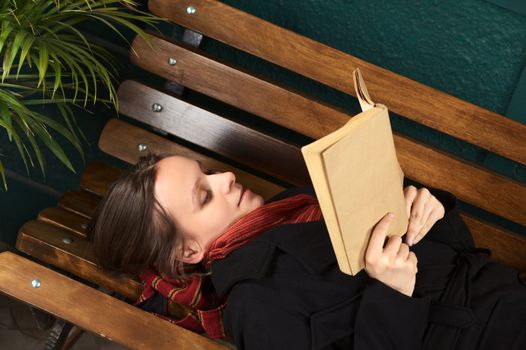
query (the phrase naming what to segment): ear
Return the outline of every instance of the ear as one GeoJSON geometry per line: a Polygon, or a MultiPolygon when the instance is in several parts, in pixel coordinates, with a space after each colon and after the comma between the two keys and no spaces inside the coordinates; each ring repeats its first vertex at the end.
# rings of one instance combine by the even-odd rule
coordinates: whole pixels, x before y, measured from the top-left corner
{"type": "Polygon", "coordinates": [[[177,256],[178,260],[188,264],[196,264],[202,261],[204,257],[205,252],[202,248],[195,240],[188,239],[183,242],[177,247],[177,256]]]}

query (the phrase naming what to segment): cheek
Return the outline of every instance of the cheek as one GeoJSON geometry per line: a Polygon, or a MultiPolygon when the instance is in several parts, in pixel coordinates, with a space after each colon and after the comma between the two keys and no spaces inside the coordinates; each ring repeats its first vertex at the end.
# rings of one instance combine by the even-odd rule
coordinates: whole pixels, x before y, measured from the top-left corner
{"type": "Polygon", "coordinates": [[[210,211],[205,219],[204,224],[209,226],[212,232],[222,232],[227,229],[231,222],[235,220],[238,215],[237,208],[233,208],[226,203],[222,203],[216,206],[210,211]]]}

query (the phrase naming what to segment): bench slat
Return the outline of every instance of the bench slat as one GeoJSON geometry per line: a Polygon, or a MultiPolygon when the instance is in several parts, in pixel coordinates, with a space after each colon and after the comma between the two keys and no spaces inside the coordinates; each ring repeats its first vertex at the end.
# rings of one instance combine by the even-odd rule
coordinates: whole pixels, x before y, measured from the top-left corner
{"type": "Polygon", "coordinates": [[[2,252],[0,256],[0,289],[3,293],[43,310],[47,312],[131,349],[181,349],[224,350],[229,348],[225,346],[168,322],[76,281],[64,276],[18,255],[8,252],[2,252]],[[33,288],[31,283],[34,278],[39,278],[41,284],[39,288],[33,288]]]}
{"type": "Polygon", "coordinates": [[[147,150],[158,153],[166,153],[179,155],[194,159],[200,160],[207,168],[219,171],[231,171],[235,173],[239,182],[267,199],[284,190],[282,186],[277,185],[273,183],[224,163],[191,150],[145,130],[116,119],[111,119],[105,126],[99,139],[99,148],[105,152],[131,164],[136,163],[145,152],[140,152],[137,147],[138,144],[143,144],[147,146],[147,150]]]}
{"type": "Polygon", "coordinates": [[[57,226],[65,230],[69,231],[77,236],[86,238],[86,233],[85,229],[87,226],[89,220],[85,217],[77,214],[68,210],[61,208],[44,208],[38,215],[38,220],[57,226]]]}
{"type": "Polygon", "coordinates": [[[31,256],[61,269],[72,273],[84,279],[108,288],[124,296],[129,300],[136,301],[142,290],[142,285],[139,281],[122,277],[117,277],[101,269],[96,265],[94,256],[90,242],[75,235],[54,225],[40,221],[29,221],[20,228],[16,244],[17,249],[31,256]],[[64,243],[63,238],[70,239],[73,241],[69,244],[64,243]]]}
{"type": "Polygon", "coordinates": [[[193,30],[320,82],[351,95],[355,94],[352,83],[352,71],[359,66],[366,78],[368,89],[375,100],[388,106],[390,110],[418,122],[526,165],[526,153],[523,148],[526,143],[526,126],[520,123],[425,85],[412,80],[300,35],[214,0],[203,0],[194,5],[197,11],[190,16],[186,11],[189,2],[180,0],[149,0],[149,7],[152,12],[193,30]]]}
{"type": "MultiPolygon", "coordinates": [[[[256,100],[263,96],[259,102],[253,104],[253,111],[262,117],[279,125],[287,127],[307,136],[317,139],[326,135],[326,131],[315,127],[323,125],[326,130],[334,131],[349,121],[349,116],[341,112],[334,110],[327,114],[315,114],[304,120],[301,113],[306,109],[316,110],[318,103],[301,98],[291,99],[295,94],[276,87],[272,90],[269,83],[261,81],[213,60],[204,61],[203,57],[188,50],[185,54],[189,61],[195,60],[197,65],[188,71],[182,70],[188,62],[177,57],[178,63],[175,68],[159,69],[170,65],[166,63],[175,45],[158,38],[152,37],[154,44],[160,46],[162,53],[154,52],[139,37],[134,41],[135,49],[140,55],[138,59],[132,54],[132,59],[144,68],[151,69],[169,79],[177,76],[182,77],[178,82],[202,93],[209,94],[224,102],[245,108],[248,100],[256,100]],[[280,113],[265,106],[285,105],[286,110],[280,113]],[[259,93],[265,85],[268,89],[267,95],[259,93]],[[303,103],[296,113],[287,113],[303,103]],[[280,105],[276,104],[267,101],[281,101],[280,105]],[[250,99],[244,98],[248,94],[250,99]],[[289,104],[286,100],[294,102],[289,104]]],[[[462,200],[486,210],[526,226],[526,213],[523,209],[523,198],[526,198],[526,187],[517,182],[491,172],[480,167],[433,149],[407,137],[395,133],[394,137],[398,158],[406,176],[418,182],[429,186],[442,188],[452,192],[462,200]],[[473,179],[467,182],[467,178],[473,179]]],[[[166,127],[167,123],[158,121],[160,118],[158,114],[151,112],[151,101],[161,100],[160,92],[153,93],[150,88],[142,88],[142,94],[132,95],[130,91],[125,92],[133,96],[134,105],[123,107],[127,102],[121,102],[121,108],[129,109],[143,120],[150,119],[153,125],[166,127]],[[144,99],[141,105],[137,102],[144,99]],[[155,96],[153,100],[148,99],[155,96]]],[[[193,129],[197,129],[203,126],[201,119],[193,117],[185,120],[185,125],[194,124],[193,129]]],[[[266,166],[265,161],[257,159],[268,152],[250,154],[254,161],[266,166]]],[[[217,136],[224,140],[237,138],[227,132],[223,135],[217,136]]],[[[215,143],[201,146],[213,148],[220,147],[215,143]]],[[[214,129],[219,133],[222,127],[215,124],[214,129]]],[[[284,174],[289,173],[291,168],[284,168],[284,174]]],[[[304,177],[308,177],[307,169],[303,169],[304,177]]],[[[297,154],[302,156],[298,147],[297,154]]],[[[135,83],[133,88],[139,88],[135,83]]]]}
{"type": "MultiPolygon", "coordinates": [[[[46,208],[39,214],[38,221],[32,221],[25,224],[19,231],[16,245],[19,250],[38,259],[82,278],[92,283],[106,287],[124,296],[131,301],[137,300],[142,290],[142,284],[138,280],[122,276],[116,276],[101,269],[95,261],[90,242],[86,239],[84,229],[80,227],[81,234],[72,231],[88,219],[60,208],[46,208]],[[70,243],[65,243],[62,239],[71,239],[70,243]]],[[[176,318],[181,318],[188,312],[181,306],[169,301],[171,315],[176,318]]]]}
{"type": "Polygon", "coordinates": [[[123,171],[100,161],[90,161],[85,169],[81,175],[80,180],[80,187],[85,190],[93,193],[97,195],[102,197],[106,192],[108,188],[108,184],[114,182],[119,177],[122,172],[123,171]]]}
{"type": "Polygon", "coordinates": [[[200,146],[214,151],[235,161],[281,179],[297,186],[305,186],[311,183],[303,158],[296,147],[257,131],[219,116],[135,81],[124,81],[118,89],[119,103],[119,112],[200,146]],[[162,106],[162,111],[154,112],[151,107],[153,102],[158,103],[162,106]],[[298,171],[289,171],[296,168],[298,171]],[[258,157],[253,156],[258,153],[258,157]]]}
{"type": "Polygon", "coordinates": [[[66,192],[61,198],[59,202],[58,206],[65,209],[84,217],[89,219],[93,214],[101,198],[96,195],[86,191],[79,191],[75,192],[66,192]]]}
{"type": "Polygon", "coordinates": [[[472,233],[476,247],[491,248],[491,260],[511,266],[521,271],[526,271],[526,238],[487,223],[466,214],[462,214],[462,217],[472,233]]]}
{"type": "Polygon", "coordinates": [[[407,177],[432,187],[437,187],[448,191],[454,194],[461,200],[520,224],[526,225],[526,212],[524,208],[524,198],[526,198],[526,186],[503,176],[496,174],[476,165],[438,150],[433,149],[422,144],[394,134],[395,145],[397,152],[398,159],[407,177]]]}
{"type": "Polygon", "coordinates": [[[139,35],[134,40],[131,47],[139,54],[130,56],[133,63],[142,68],[165,78],[239,108],[270,120],[274,119],[279,120],[279,124],[292,130],[298,130],[297,122],[301,121],[300,133],[314,138],[316,135],[327,134],[333,131],[332,127],[319,122],[321,117],[348,120],[349,115],[321,103],[310,97],[306,97],[297,92],[292,91],[277,84],[255,76],[210,58],[203,52],[151,35],[149,39],[157,48],[155,52],[139,35]],[[177,59],[177,63],[174,67],[167,63],[170,57],[177,59]]]}

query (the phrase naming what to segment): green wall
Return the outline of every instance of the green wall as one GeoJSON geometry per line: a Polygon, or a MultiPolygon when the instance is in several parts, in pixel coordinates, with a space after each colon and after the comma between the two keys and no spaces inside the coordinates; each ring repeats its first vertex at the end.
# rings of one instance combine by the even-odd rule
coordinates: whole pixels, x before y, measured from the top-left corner
{"type": "MultiPolygon", "coordinates": [[[[526,122],[526,110],[525,99],[515,97],[526,89],[526,79],[520,79],[526,69],[526,15],[495,5],[497,1],[469,0],[444,1],[362,0],[298,0],[292,1],[278,0],[256,1],[229,0],[224,2],[269,21],[390,70],[501,114],[506,114],[512,102],[510,117],[526,122]]],[[[78,174],[71,173],[50,155],[45,179],[35,170],[29,178],[17,156],[15,148],[7,142],[7,135],[0,130],[0,152],[9,171],[10,192],[0,192],[0,239],[13,245],[17,229],[23,222],[33,219],[40,209],[54,204],[61,192],[78,189],[78,174]]],[[[355,99],[250,56],[236,51],[212,40],[206,40],[203,47],[212,54],[345,109],[352,115],[359,110],[355,99]]],[[[402,117],[391,115],[394,129],[463,157],[522,182],[526,183],[526,168],[515,163],[416,124],[402,117]]],[[[97,148],[97,139],[106,120],[115,113],[98,105],[92,114],[78,110],[78,120],[89,140],[86,150],[86,159],[105,159],[119,166],[124,164],[103,154],[97,148]]],[[[123,56],[122,77],[132,77],[162,87],[162,80],[153,77],[132,66],[128,59],[123,56]]],[[[197,94],[188,93],[187,99],[203,102],[211,109],[220,111],[233,119],[242,119],[244,114],[203,98],[197,94]]],[[[125,46],[99,27],[86,28],[97,36],[125,46]]],[[[168,35],[180,35],[181,31],[164,24],[160,29],[168,35]]],[[[75,164],[80,172],[84,165],[80,158],[71,150],[75,164]]],[[[507,223],[510,229],[526,235],[526,228],[507,223]]],[[[286,137],[295,138],[290,133],[276,129],[286,137]]],[[[502,221],[489,216],[490,220],[502,221]]]]}

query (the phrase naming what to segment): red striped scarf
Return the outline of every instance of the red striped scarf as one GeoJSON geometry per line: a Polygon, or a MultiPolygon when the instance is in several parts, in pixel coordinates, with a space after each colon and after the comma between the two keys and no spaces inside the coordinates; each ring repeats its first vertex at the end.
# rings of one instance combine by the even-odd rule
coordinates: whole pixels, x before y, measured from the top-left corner
{"type": "MultiPolygon", "coordinates": [[[[224,338],[225,334],[222,325],[222,311],[225,306],[225,300],[218,297],[212,290],[209,279],[202,276],[192,276],[186,279],[174,278],[158,274],[152,266],[142,272],[140,277],[144,284],[144,289],[136,305],[152,297],[156,291],[168,299],[191,310],[183,319],[170,321],[190,330],[200,333],[205,332],[212,338],[224,338]]],[[[215,261],[223,258],[233,251],[255,238],[262,233],[282,224],[294,224],[321,220],[322,214],[316,198],[305,194],[301,194],[268,203],[252,211],[233,223],[228,229],[211,244],[202,262],[207,269],[215,261]]]]}

